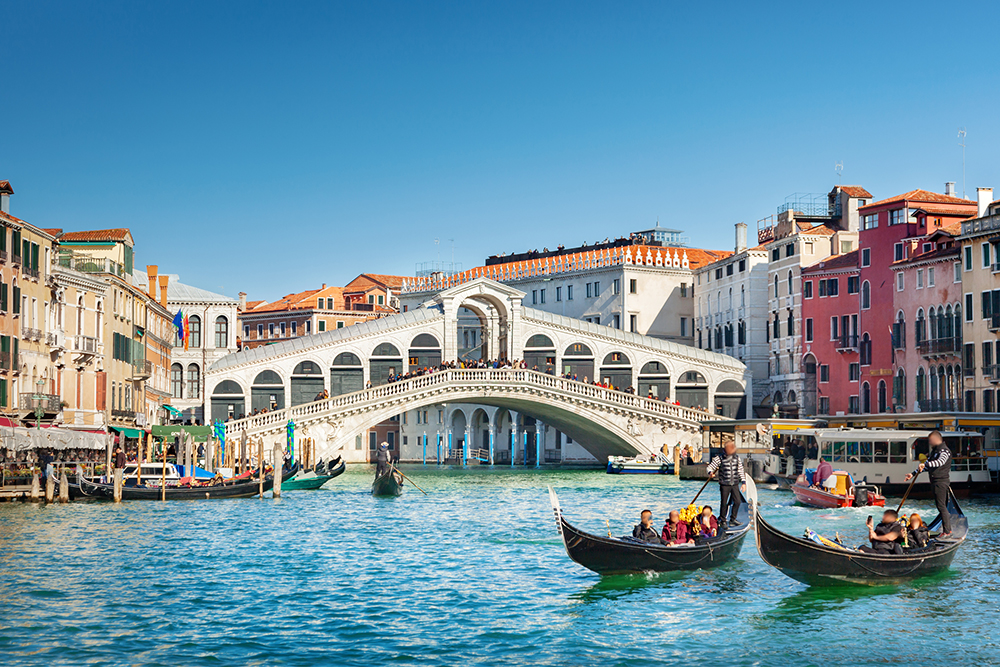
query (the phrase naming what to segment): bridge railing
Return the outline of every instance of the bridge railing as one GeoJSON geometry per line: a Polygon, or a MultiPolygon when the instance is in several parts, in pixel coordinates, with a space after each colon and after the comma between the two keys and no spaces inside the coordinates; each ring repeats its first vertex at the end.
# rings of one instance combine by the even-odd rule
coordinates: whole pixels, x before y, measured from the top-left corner
{"type": "MultiPolygon", "coordinates": [[[[634,410],[640,410],[688,422],[695,422],[719,418],[711,413],[662,401],[525,369],[450,369],[304,404],[228,422],[225,426],[227,434],[237,434],[243,430],[252,431],[273,429],[283,425],[290,419],[294,421],[314,415],[377,404],[413,393],[419,393],[427,389],[444,386],[462,386],[484,384],[519,384],[524,386],[549,389],[634,410]]],[[[444,396],[442,402],[448,401],[444,396]]]]}

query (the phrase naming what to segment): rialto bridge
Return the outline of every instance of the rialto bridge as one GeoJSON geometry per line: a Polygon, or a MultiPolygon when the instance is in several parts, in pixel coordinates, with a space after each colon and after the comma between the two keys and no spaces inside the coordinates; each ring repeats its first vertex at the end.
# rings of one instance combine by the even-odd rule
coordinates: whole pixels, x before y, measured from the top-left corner
{"type": "MultiPolygon", "coordinates": [[[[259,437],[269,444],[284,441],[286,423],[292,419],[299,433],[315,439],[320,457],[339,452],[347,461],[367,461],[369,449],[361,435],[383,421],[420,408],[440,409],[450,404],[476,404],[489,414],[488,448],[490,460],[501,449],[511,461],[519,448],[519,418],[557,428],[600,460],[611,454],[653,453],[665,445],[701,443],[700,420],[744,416],[750,379],[747,367],[732,357],[536,310],[521,305],[524,293],[486,278],[481,278],[444,291],[408,312],[235,353],[216,362],[205,374],[212,419],[226,421],[227,438],[259,437]],[[474,359],[524,360],[525,369],[453,369],[425,372],[451,362],[474,359]],[[592,385],[594,379],[618,389],[592,385]],[[410,373],[409,379],[388,381],[410,373]],[[325,390],[330,397],[315,400],[325,390]]],[[[443,445],[450,448],[471,440],[454,433],[456,439],[443,445]]],[[[439,439],[429,445],[434,452],[442,446],[439,439]]]]}

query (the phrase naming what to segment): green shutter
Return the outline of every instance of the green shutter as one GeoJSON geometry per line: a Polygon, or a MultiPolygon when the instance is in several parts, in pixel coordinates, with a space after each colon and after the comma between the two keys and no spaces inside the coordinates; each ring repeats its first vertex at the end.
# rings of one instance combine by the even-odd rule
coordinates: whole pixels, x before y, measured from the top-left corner
{"type": "Polygon", "coordinates": [[[30,268],[35,271],[37,271],[39,267],[39,245],[32,242],[31,247],[31,264],[30,268]]]}
{"type": "Polygon", "coordinates": [[[11,369],[17,370],[19,366],[18,352],[19,348],[19,340],[13,337],[12,342],[11,365],[11,369]]]}
{"type": "Polygon", "coordinates": [[[5,283],[0,283],[0,311],[7,312],[8,310],[8,285],[5,283]]]}
{"type": "Polygon", "coordinates": [[[7,251],[7,229],[4,227],[0,236],[0,251],[7,251]]]}
{"type": "Polygon", "coordinates": [[[30,260],[30,242],[27,240],[22,240],[21,244],[22,252],[21,256],[22,258],[22,263],[28,264],[30,260]]]}
{"type": "Polygon", "coordinates": [[[126,274],[132,274],[133,268],[133,249],[126,245],[124,248],[124,258],[125,270],[124,268],[126,274]]]}
{"type": "Polygon", "coordinates": [[[7,407],[8,403],[7,386],[7,379],[0,379],[0,407],[7,407]]]}
{"type": "Polygon", "coordinates": [[[21,291],[19,287],[15,285],[13,288],[13,314],[20,314],[21,306],[21,291]]]}

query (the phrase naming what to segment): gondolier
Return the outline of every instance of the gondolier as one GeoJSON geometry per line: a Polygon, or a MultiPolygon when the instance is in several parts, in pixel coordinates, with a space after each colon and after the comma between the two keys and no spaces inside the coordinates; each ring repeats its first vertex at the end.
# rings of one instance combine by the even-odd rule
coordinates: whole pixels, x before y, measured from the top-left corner
{"type": "Polygon", "coordinates": [[[379,446],[376,457],[376,478],[381,477],[388,469],[389,465],[391,462],[387,443],[383,442],[379,446]]]}
{"type": "Polygon", "coordinates": [[[936,506],[942,518],[942,532],[939,537],[950,538],[952,531],[950,517],[947,507],[950,491],[951,451],[945,443],[942,434],[936,430],[929,434],[928,439],[931,449],[930,455],[925,461],[920,463],[914,472],[906,475],[904,479],[908,481],[917,476],[926,468],[928,473],[936,506]]]}
{"type": "Polygon", "coordinates": [[[708,466],[709,479],[713,479],[718,474],[720,488],[721,504],[719,514],[723,527],[730,525],[741,525],[737,518],[737,512],[742,502],[742,494],[746,488],[746,475],[741,461],[736,452],[736,444],[732,441],[727,441],[724,447],[724,456],[714,456],[708,466]]]}

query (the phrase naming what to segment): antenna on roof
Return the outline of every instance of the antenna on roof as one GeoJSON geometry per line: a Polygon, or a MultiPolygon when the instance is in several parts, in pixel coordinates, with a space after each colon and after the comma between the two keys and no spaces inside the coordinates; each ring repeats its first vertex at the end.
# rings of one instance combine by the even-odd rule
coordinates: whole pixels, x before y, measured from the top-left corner
{"type": "Polygon", "coordinates": [[[837,175],[838,179],[838,185],[842,184],[841,183],[841,176],[843,169],[843,161],[839,161],[835,163],[835,171],[837,175]]]}
{"type": "Polygon", "coordinates": [[[966,128],[964,126],[958,129],[958,137],[960,140],[959,144],[962,148],[963,176],[963,198],[966,198],[966,163],[965,152],[966,147],[965,138],[967,134],[966,128]]]}

